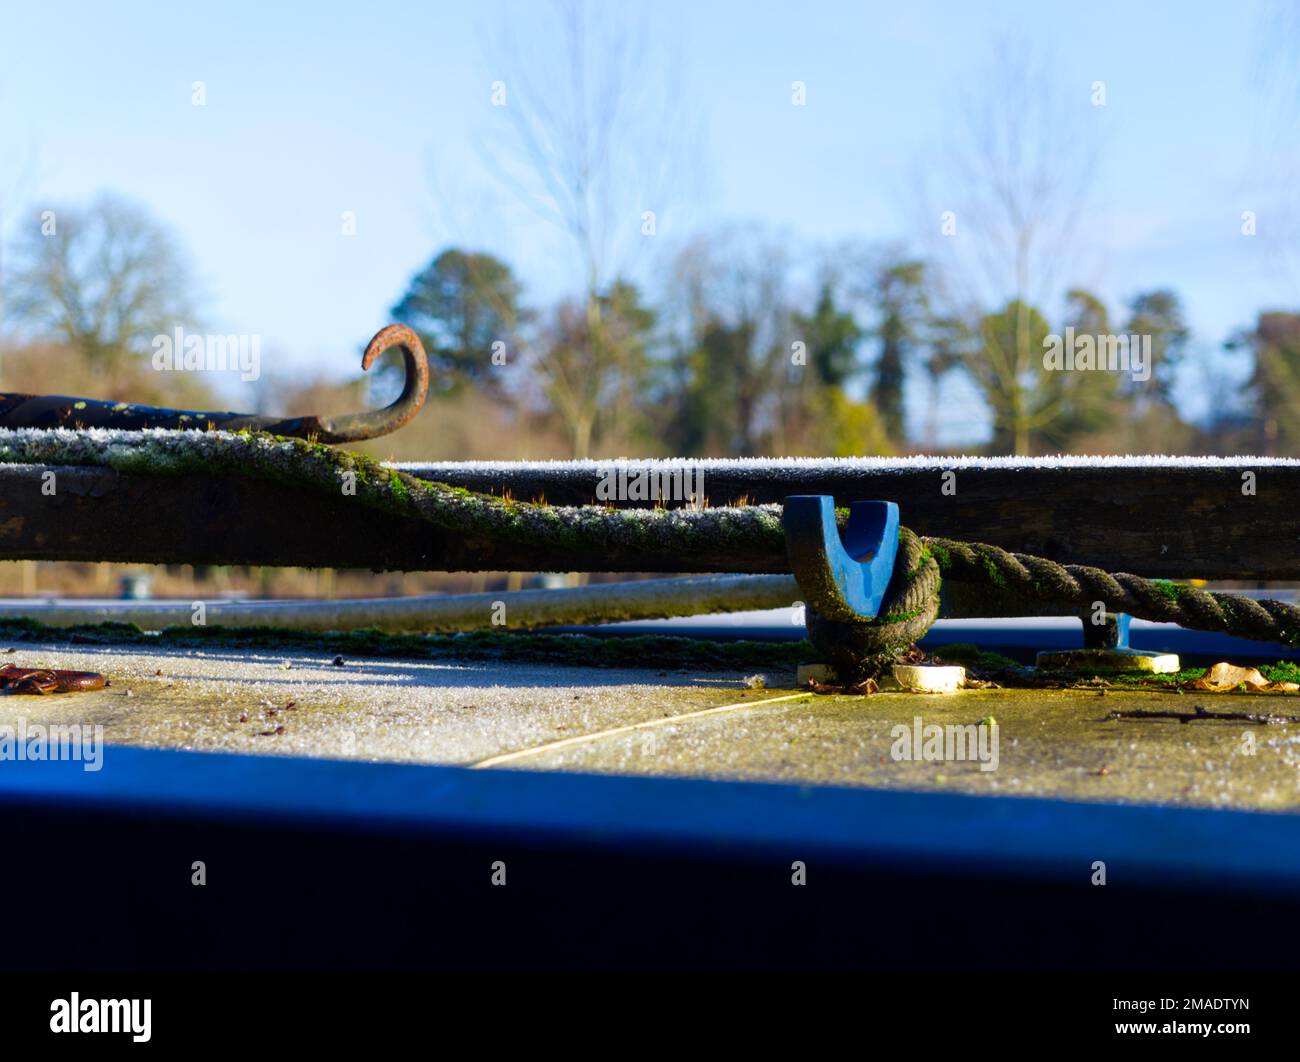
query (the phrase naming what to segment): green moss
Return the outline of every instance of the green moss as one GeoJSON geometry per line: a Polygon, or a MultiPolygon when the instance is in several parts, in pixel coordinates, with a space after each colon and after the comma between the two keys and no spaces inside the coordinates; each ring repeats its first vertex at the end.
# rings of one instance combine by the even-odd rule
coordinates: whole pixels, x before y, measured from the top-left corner
{"type": "Polygon", "coordinates": [[[944,663],[961,665],[983,671],[996,671],[1020,666],[1015,661],[999,654],[983,650],[972,644],[961,643],[942,647],[935,650],[934,657],[944,663]]]}
{"type": "Polygon", "coordinates": [[[915,609],[906,612],[894,613],[879,617],[872,622],[876,625],[887,626],[907,622],[923,614],[924,609],[915,609]]]}
{"type": "Polygon", "coordinates": [[[980,560],[982,566],[988,580],[993,586],[1000,588],[1005,588],[1007,584],[1005,579],[990,557],[981,555],[980,560]]]}
{"type": "Polygon", "coordinates": [[[1261,665],[1259,670],[1270,682],[1291,682],[1300,683],[1300,663],[1292,661],[1280,661],[1271,665],[1261,665]]]}
{"type": "Polygon", "coordinates": [[[1151,584],[1156,591],[1171,601],[1177,602],[1186,592],[1188,588],[1185,584],[1173,582],[1169,580],[1157,579],[1151,580],[1151,584]]]}
{"type": "Polygon", "coordinates": [[[411,498],[410,493],[403,481],[402,477],[396,470],[392,470],[389,476],[389,488],[392,492],[395,498],[405,505],[410,506],[411,502],[411,498]]]}
{"type": "Polygon", "coordinates": [[[112,623],[55,628],[30,620],[0,620],[0,642],[59,642],[150,648],[300,651],[354,658],[421,658],[467,660],[516,660],[590,667],[623,667],[725,671],[770,668],[793,668],[817,655],[808,641],[763,642],[753,641],[717,641],[667,636],[605,637],[479,631],[449,635],[391,635],[376,630],[324,633],[260,628],[170,627],[153,636],[130,624],[112,623]]]}
{"type": "MultiPolygon", "coordinates": [[[[1201,667],[1182,668],[1179,672],[1159,674],[1155,673],[1098,669],[1089,669],[1085,672],[1068,673],[1062,672],[1057,673],[1076,679],[1097,677],[1115,686],[1155,689],[1165,688],[1170,689],[1180,688],[1204,676],[1208,669],[1201,667]]],[[[1275,664],[1258,665],[1258,669],[1265,679],[1271,682],[1300,682],[1300,665],[1295,662],[1280,661],[1275,664]]]]}
{"type": "Polygon", "coordinates": [[[932,556],[927,546],[922,545],[916,564],[908,573],[909,578],[913,577],[930,563],[932,556]]]}
{"type": "Polygon", "coordinates": [[[1076,677],[1096,677],[1115,685],[1125,686],[1164,687],[1173,688],[1202,677],[1205,673],[1206,668],[1185,668],[1173,673],[1161,673],[1127,670],[1090,668],[1085,671],[1071,673],[1076,677]]]}

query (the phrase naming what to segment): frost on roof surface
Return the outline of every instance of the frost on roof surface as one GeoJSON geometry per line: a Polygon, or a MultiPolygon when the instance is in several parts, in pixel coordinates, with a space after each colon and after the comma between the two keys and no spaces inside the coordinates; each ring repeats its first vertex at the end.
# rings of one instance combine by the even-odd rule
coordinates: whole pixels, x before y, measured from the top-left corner
{"type": "Polygon", "coordinates": [[[795,457],[773,458],[699,458],[639,459],[621,458],[562,461],[472,461],[394,462],[391,467],[411,471],[430,469],[451,469],[469,472],[521,472],[597,472],[619,466],[643,468],[652,466],[701,465],[720,470],[740,472],[769,469],[861,471],[881,471],[911,469],[997,468],[1002,469],[1059,468],[1189,468],[1291,466],[1300,465],[1300,459],[1252,456],[1176,456],[1162,455],[1108,456],[1065,455],[1048,457],[909,456],[905,457],[815,458],[795,457]]]}
{"type": "MultiPolygon", "coordinates": [[[[648,459],[626,458],[532,461],[461,461],[385,462],[386,466],[410,471],[431,470],[457,470],[469,472],[599,472],[621,466],[636,468],[701,465],[721,471],[743,472],[776,469],[798,470],[879,471],[914,469],[996,468],[1000,469],[1071,468],[1186,468],[1300,466],[1300,459],[1256,456],[1173,456],[1167,455],[1105,456],[1069,455],[1041,457],[916,456],[900,457],[817,458],[797,457],[765,458],[682,458],[648,459]]],[[[24,442],[53,438],[107,445],[134,445],[148,439],[171,446],[219,446],[233,435],[221,431],[177,430],[156,428],[137,430],[99,428],[74,431],[68,429],[0,428],[0,447],[20,445],[24,442]]],[[[266,437],[257,437],[269,447],[281,445],[266,437]]]]}

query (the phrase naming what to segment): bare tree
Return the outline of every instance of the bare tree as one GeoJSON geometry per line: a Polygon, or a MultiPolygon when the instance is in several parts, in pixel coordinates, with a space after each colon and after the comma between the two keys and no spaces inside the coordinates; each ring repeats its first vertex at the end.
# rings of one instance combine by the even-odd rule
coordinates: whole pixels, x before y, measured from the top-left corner
{"type": "Polygon", "coordinates": [[[1058,380],[1048,387],[1042,363],[1042,307],[1059,290],[1068,270],[1079,258],[1078,225],[1095,168],[1096,152],[1089,122],[1090,98],[1082,86],[1076,99],[1062,100],[1046,72],[1051,68],[1034,64],[1027,46],[1004,42],[989,73],[976,81],[982,87],[963,108],[943,159],[917,178],[925,207],[924,233],[931,234],[936,313],[948,322],[949,344],[935,364],[965,369],[993,411],[995,443],[1026,454],[1034,433],[1050,426],[1063,412],[1058,380]]]}
{"type": "MultiPolygon", "coordinates": [[[[1285,149],[1300,138],[1300,8],[1291,0],[1272,0],[1259,6],[1260,21],[1256,29],[1256,60],[1252,65],[1255,138],[1254,149],[1243,161],[1243,182],[1258,202],[1251,218],[1242,217],[1242,225],[1260,251],[1261,286],[1275,293],[1271,297],[1294,305],[1300,301],[1300,208],[1296,203],[1295,189],[1300,179],[1300,152],[1285,149]]],[[[1231,350],[1252,350],[1256,357],[1255,380],[1268,379],[1272,386],[1289,389],[1284,399],[1293,409],[1300,401],[1300,376],[1267,367],[1257,359],[1268,359],[1276,343],[1269,341],[1244,345],[1232,338],[1227,347],[1231,350]]],[[[1262,408],[1258,414],[1268,422],[1272,410],[1262,408]]],[[[1263,335],[1266,315],[1261,314],[1258,332],[1263,335]]]]}
{"type": "MultiPolygon", "coordinates": [[[[0,166],[0,349],[3,349],[6,332],[8,283],[6,254],[7,243],[17,218],[17,212],[13,206],[22,200],[24,190],[30,182],[35,171],[36,151],[30,150],[24,157],[17,151],[7,152],[7,159],[0,160],[9,164],[0,166]]],[[[6,133],[6,140],[11,141],[16,138],[6,133]]]]}
{"type": "Polygon", "coordinates": [[[625,446],[637,432],[639,400],[633,386],[647,379],[648,371],[647,351],[656,314],[642,304],[639,291],[631,284],[617,281],[599,300],[600,332],[590,329],[587,307],[577,299],[560,302],[538,333],[535,347],[545,397],[563,422],[573,455],[588,456],[598,440],[609,440],[625,446]],[[616,367],[606,360],[617,358],[616,367]]]}
{"type": "Polygon", "coordinates": [[[127,358],[147,352],[152,337],[192,322],[193,300],[189,262],[172,233],[139,206],[111,195],[102,195],[85,208],[57,208],[41,212],[19,228],[9,282],[8,314],[35,336],[63,341],[78,351],[91,371],[106,377],[110,390],[127,358]]]}
{"type": "MultiPolygon", "coordinates": [[[[546,39],[531,38],[526,51],[508,36],[514,22],[507,23],[499,102],[505,128],[483,146],[484,159],[495,176],[538,216],[555,225],[573,250],[584,340],[551,347],[570,361],[548,367],[546,348],[532,352],[542,371],[559,386],[579,371],[598,375],[581,386],[565,386],[556,406],[581,457],[600,442],[593,433],[601,397],[619,388],[616,379],[634,374],[642,360],[640,344],[623,342],[606,317],[616,286],[626,274],[634,246],[657,233],[670,201],[670,188],[679,182],[694,122],[674,100],[676,78],[671,59],[653,46],[647,26],[630,21],[623,9],[576,0],[555,4],[555,17],[541,27],[527,24],[546,39]],[[571,364],[576,351],[581,363],[571,364]]],[[[570,333],[575,323],[566,315],[563,331],[570,333]]]]}

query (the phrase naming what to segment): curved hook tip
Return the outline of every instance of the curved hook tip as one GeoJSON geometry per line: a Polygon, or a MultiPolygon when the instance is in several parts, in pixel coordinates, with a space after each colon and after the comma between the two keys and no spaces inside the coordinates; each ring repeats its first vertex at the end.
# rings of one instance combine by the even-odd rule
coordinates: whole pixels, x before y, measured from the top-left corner
{"type": "Polygon", "coordinates": [[[376,333],[367,346],[362,358],[362,370],[367,371],[384,352],[396,346],[405,347],[418,362],[427,365],[427,356],[422,343],[417,334],[408,326],[400,324],[389,324],[376,333]]]}
{"type": "Polygon", "coordinates": [[[384,352],[395,347],[402,350],[405,377],[403,389],[398,399],[383,409],[347,416],[320,420],[321,440],[329,442],[351,442],[377,437],[396,430],[410,421],[421,409],[426,399],[429,385],[429,370],[426,352],[417,334],[406,325],[392,324],[383,328],[372,338],[363,355],[362,368],[366,372],[384,352]]]}

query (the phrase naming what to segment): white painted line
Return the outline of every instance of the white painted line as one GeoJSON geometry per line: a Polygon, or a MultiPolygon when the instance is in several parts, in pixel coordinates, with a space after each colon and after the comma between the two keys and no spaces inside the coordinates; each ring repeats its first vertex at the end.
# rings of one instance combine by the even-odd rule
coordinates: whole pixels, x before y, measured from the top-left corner
{"type": "Polygon", "coordinates": [[[472,769],[488,768],[562,748],[677,722],[704,717],[728,711],[812,697],[811,691],[760,700],[733,703],[594,732],[588,734],[557,740],[528,748],[491,757],[473,764],[472,769]]]}

